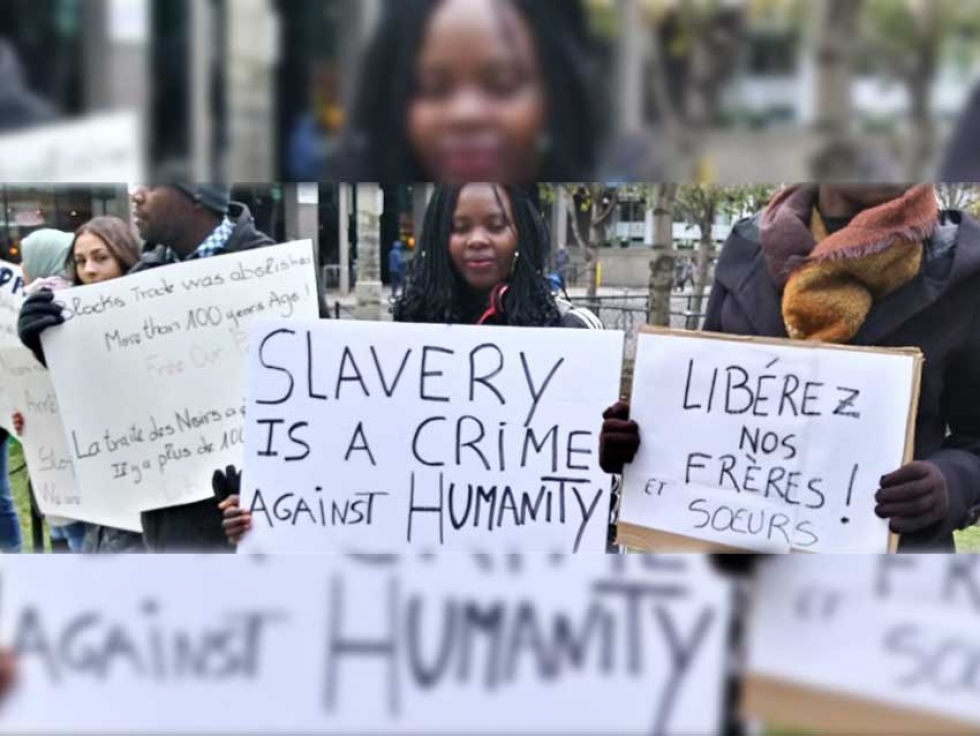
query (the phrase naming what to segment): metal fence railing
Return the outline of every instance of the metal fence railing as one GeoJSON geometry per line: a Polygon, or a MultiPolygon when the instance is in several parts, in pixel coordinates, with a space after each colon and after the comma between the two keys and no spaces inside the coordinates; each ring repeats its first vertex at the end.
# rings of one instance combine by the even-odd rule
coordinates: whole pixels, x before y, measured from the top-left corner
{"type": "MultiPolygon", "coordinates": [[[[569,300],[576,306],[589,309],[602,323],[606,329],[621,330],[627,334],[627,352],[630,357],[634,354],[636,334],[641,326],[648,324],[649,314],[649,295],[621,295],[620,296],[582,297],[574,297],[569,300]]],[[[696,300],[694,296],[686,294],[671,296],[671,327],[677,329],[700,330],[707,315],[702,310],[695,310],[696,300]]],[[[702,308],[706,306],[707,296],[702,303],[702,308]]]]}

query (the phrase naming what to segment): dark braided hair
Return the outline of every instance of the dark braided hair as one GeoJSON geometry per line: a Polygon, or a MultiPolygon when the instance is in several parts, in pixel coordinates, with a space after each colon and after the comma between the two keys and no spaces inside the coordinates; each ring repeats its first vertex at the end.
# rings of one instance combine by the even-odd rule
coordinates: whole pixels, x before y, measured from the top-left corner
{"type": "MultiPolygon", "coordinates": [[[[462,186],[438,186],[427,209],[418,252],[410,266],[405,291],[394,307],[394,319],[400,322],[470,324],[475,323],[486,306],[485,299],[474,293],[457,272],[452,263],[449,248],[453,219],[462,186]]],[[[527,193],[513,186],[495,185],[498,200],[503,208],[502,196],[508,197],[512,206],[514,221],[510,224],[516,232],[518,244],[514,272],[508,283],[509,288],[503,300],[504,312],[499,323],[511,326],[559,326],[561,317],[544,272],[550,248],[550,236],[546,225],[527,193]]]]}
{"type": "MultiPolygon", "coordinates": [[[[434,173],[423,171],[412,149],[408,135],[407,114],[417,87],[415,75],[428,21],[441,0],[394,0],[384,3],[378,27],[362,61],[356,94],[341,153],[333,172],[357,180],[397,182],[434,180],[434,173]]],[[[548,98],[547,145],[537,179],[543,181],[571,181],[592,179],[602,126],[592,91],[589,37],[586,14],[580,0],[498,0],[512,3],[530,28],[548,98]]]]}

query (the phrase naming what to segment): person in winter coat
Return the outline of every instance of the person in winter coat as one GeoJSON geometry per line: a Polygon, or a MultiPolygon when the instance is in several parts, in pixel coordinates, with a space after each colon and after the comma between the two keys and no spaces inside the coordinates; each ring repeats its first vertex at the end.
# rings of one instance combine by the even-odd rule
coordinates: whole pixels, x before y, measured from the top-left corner
{"type": "MultiPolygon", "coordinates": [[[[41,229],[30,234],[22,241],[22,267],[25,293],[30,299],[39,294],[70,287],[71,283],[63,275],[73,236],[69,233],[53,229],[41,229]]],[[[84,523],[59,517],[48,516],[52,549],[57,552],[81,552],[86,527],[84,523]]],[[[16,410],[13,416],[14,428],[19,436],[23,431],[23,416],[16,410]]]]}
{"type": "MultiPolygon", "coordinates": [[[[875,347],[918,347],[926,356],[916,425],[915,462],[884,476],[876,493],[876,515],[889,520],[891,530],[901,535],[901,551],[954,551],[953,532],[973,522],[980,502],[980,329],[980,224],[961,212],[939,212],[933,186],[814,185],[790,187],[778,193],[762,214],[736,225],[718,262],[705,330],[722,333],[811,340],[875,347]]],[[[636,455],[641,431],[629,418],[629,406],[621,404],[607,411],[600,440],[600,460],[606,472],[619,473],[636,455]]]]}
{"type": "MultiPolygon", "coordinates": [[[[141,186],[133,192],[133,211],[137,228],[148,245],[142,258],[129,272],[134,273],[191,260],[250,250],[275,244],[273,240],[256,229],[249,209],[241,204],[231,203],[229,190],[223,186],[176,183],[156,186],[141,186]]],[[[222,529],[222,519],[216,498],[196,503],[146,512],[142,516],[144,540],[150,552],[231,552],[222,529]]],[[[53,295],[44,302],[34,302],[25,320],[23,311],[19,325],[22,340],[36,352],[40,352],[40,335],[47,326],[63,322],[60,306],[53,303],[53,295]]],[[[214,480],[215,491],[219,498],[226,493],[228,478],[226,473],[216,472],[214,480]]]]}
{"type": "MultiPolygon", "coordinates": [[[[98,217],[82,225],[73,236],[63,264],[63,271],[68,280],[58,285],[49,281],[37,285],[52,292],[72,286],[82,286],[106,281],[122,276],[139,261],[140,251],[139,243],[128,224],[115,217],[98,217]]],[[[144,552],[142,534],[85,523],[79,550],[85,554],[116,552],[144,552]]],[[[14,415],[15,430],[19,436],[24,430],[24,417],[18,413],[14,415]]],[[[30,289],[34,293],[40,293],[40,289],[30,289]]]]}
{"type": "MultiPolygon", "coordinates": [[[[437,186],[426,212],[418,253],[410,265],[404,293],[393,308],[396,322],[602,329],[601,323],[589,312],[553,296],[545,271],[549,259],[550,239],[547,227],[528,194],[518,188],[490,183],[475,183],[462,186],[437,186]]],[[[225,528],[231,542],[237,543],[251,527],[250,515],[238,507],[237,495],[225,504],[225,528]]]]}

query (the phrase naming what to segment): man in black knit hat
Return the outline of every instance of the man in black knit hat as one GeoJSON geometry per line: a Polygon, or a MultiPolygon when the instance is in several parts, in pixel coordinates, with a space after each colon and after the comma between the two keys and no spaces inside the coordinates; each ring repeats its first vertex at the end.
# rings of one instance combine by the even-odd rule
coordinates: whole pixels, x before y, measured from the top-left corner
{"type": "MultiPolygon", "coordinates": [[[[141,186],[134,191],[132,198],[135,223],[147,245],[142,260],[132,269],[132,273],[192,260],[239,252],[276,244],[271,238],[256,229],[251,214],[246,206],[230,202],[229,188],[218,185],[172,183],[163,185],[141,186]]],[[[216,497],[187,505],[144,512],[142,518],[145,543],[150,552],[232,552],[222,528],[222,516],[216,504],[231,492],[237,492],[237,473],[217,472],[214,479],[216,497]]],[[[27,300],[18,323],[21,339],[43,363],[40,334],[48,327],[63,323],[62,309],[51,292],[42,292],[27,300]]]]}

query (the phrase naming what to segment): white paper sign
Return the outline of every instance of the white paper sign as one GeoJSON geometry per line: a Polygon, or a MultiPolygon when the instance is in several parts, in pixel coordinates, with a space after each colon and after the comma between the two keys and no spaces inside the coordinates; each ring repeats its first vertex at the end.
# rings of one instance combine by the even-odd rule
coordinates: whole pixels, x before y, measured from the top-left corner
{"type": "Polygon", "coordinates": [[[144,180],[144,154],[140,115],[135,112],[114,113],[94,115],[80,121],[41,126],[26,132],[21,132],[0,136],[0,181],[9,184],[17,183],[32,184],[39,182],[84,182],[88,184],[115,184],[144,180]]]}
{"type": "Polygon", "coordinates": [[[572,559],[453,555],[425,559],[310,557],[161,556],[102,559],[18,559],[4,565],[3,643],[18,652],[19,689],[3,707],[3,730],[23,734],[129,733],[557,733],[716,734],[720,728],[731,590],[698,558],[583,556],[572,559]]]}
{"type": "Polygon", "coordinates": [[[22,271],[20,266],[0,260],[0,348],[17,348],[21,346],[17,330],[17,321],[24,298],[22,271]]]}
{"type": "Polygon", "coordinates": [[[734,547],[769,552],[791,551],[872,553],[888,551],[888,523],[876,517],[874,498],[882,476],[902,468],[918,361],[911,355],[757,343],[668,334],[639,335],[631,415],[641,428],[641,447],[635,462],[626,468],[620,522],[734,547]]]}
{"type": "Polygon", "coordinates": [[[980,705],[975,694],[979,685],[980,636],[977,632],[980,610],[980,567],[974,559],[924,555],[915,557],[859,556],[812,559],[797,557],[773,560],[760,571],[751,620],[747,676],[774,679],[825,694],[830,693],[908,711],[980,724],[980,705]]]}
{"type": "Polygon", "coordinates": [[[339,549],[377,552],[443,548],[488,551],[604,551],[609,527],[611,479],[598,467],[598,436],[602,413],[618,396],[623,348],[623,333],[600,331],[366,323],[328,321],[313,324],[259,323],[252,332],[243,506],[252,512],[253,528],[243,549],[250,551],[296,552],[339,549]]]}
{"type": "MultiPolygon", "coordinates": [[[[12,413],[17,411],[24,416],[24,431],[20,438],[33,490],[40,511],[46,516],[64,519],[90,521],[86,513],[86,504],[77,484],[54,389],[48,372],[26,349],[0,349],[0,383],[3,387],[3,414],[0,418],[0,423],[7,424],[12,413]]],[[[130,521],[133,528],[140,529],[139,515],[134,513],[130,521]]]]}
{"type": "Polygon", "coordinates": [[[90,515],[101,524],[127,529],[135,512],[190,503],[210,497],[213,470],[232,464],[241,466],[249,324],[258,317],[312,318],[319,314],[311,242],[304,241],[154,269],[110,282],[59,292],[56,298],[67,306],[68,322],[43,334],[44,349],[60,405],[74,465],[90,515]]]}

